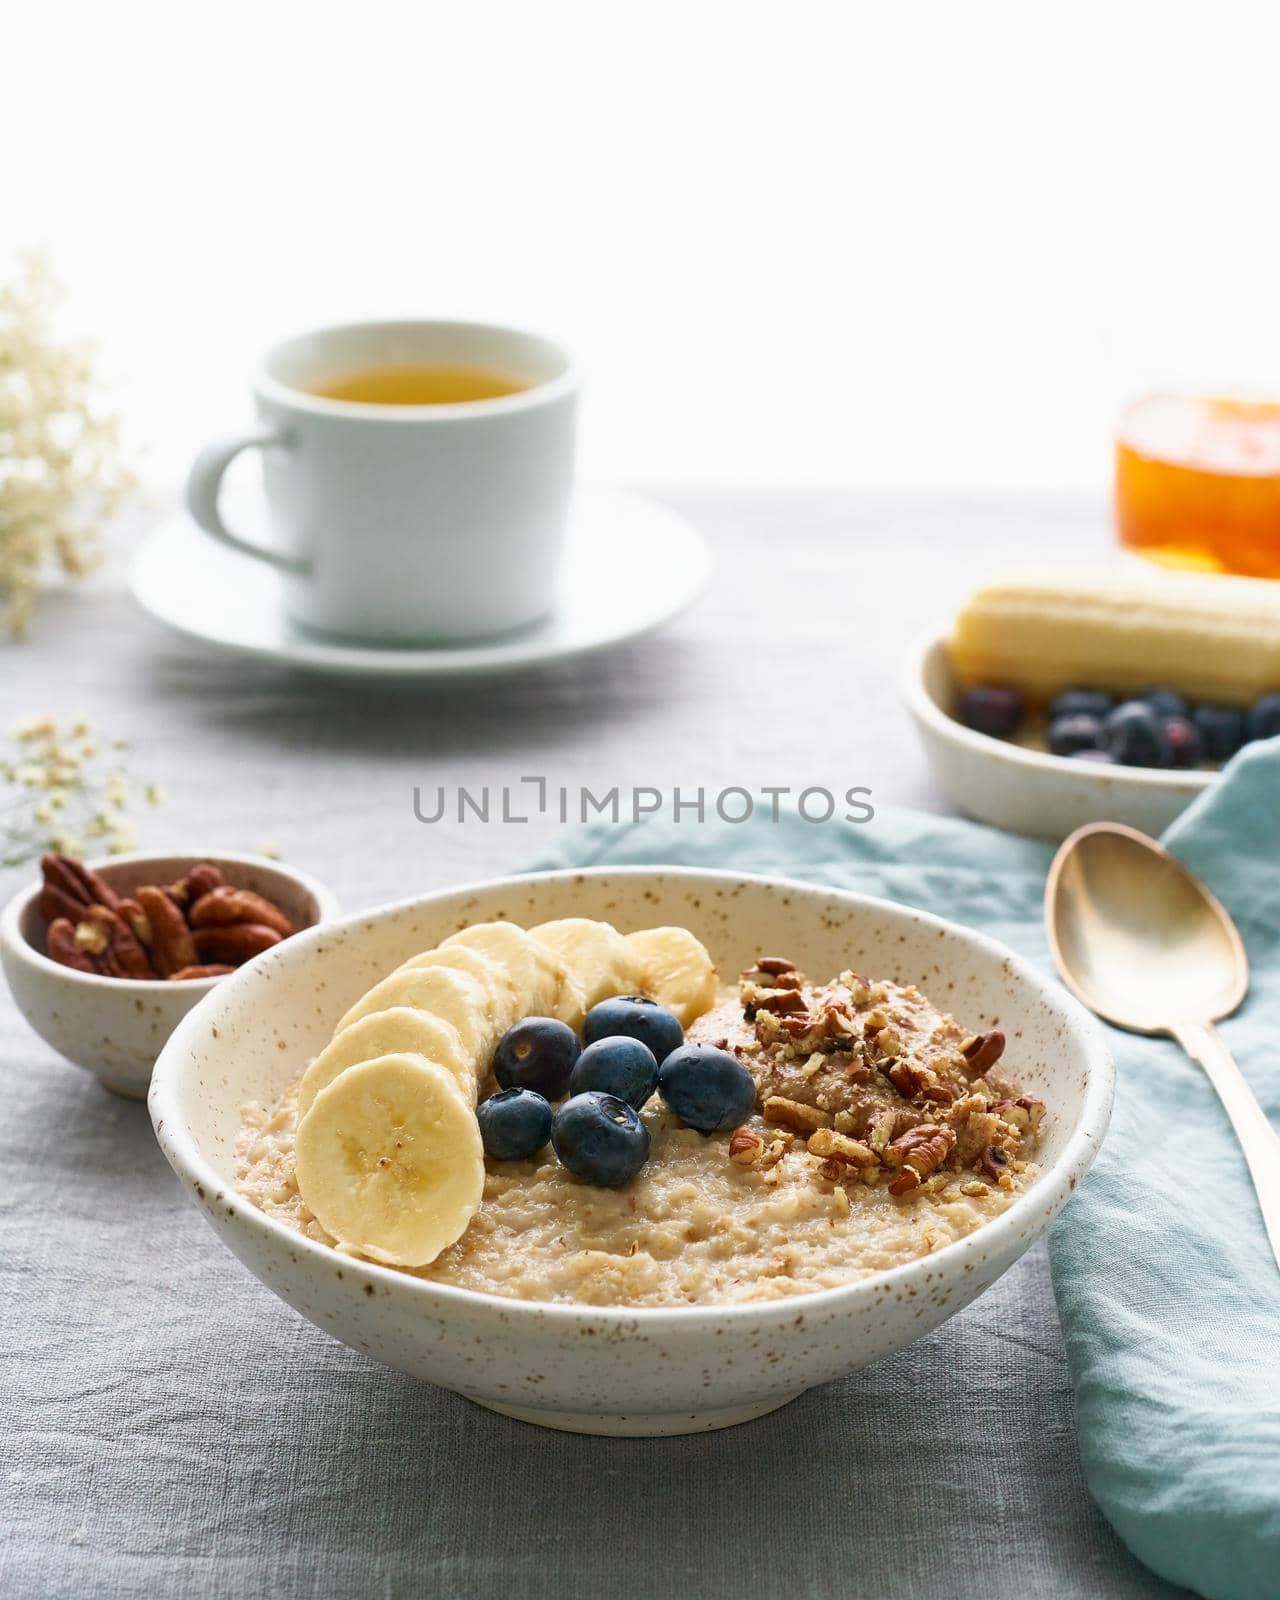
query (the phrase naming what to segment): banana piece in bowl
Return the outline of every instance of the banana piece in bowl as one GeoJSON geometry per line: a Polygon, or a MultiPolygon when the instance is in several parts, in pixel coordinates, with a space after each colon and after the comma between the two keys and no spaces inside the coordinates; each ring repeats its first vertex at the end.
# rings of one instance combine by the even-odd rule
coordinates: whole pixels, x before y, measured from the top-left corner
{"type": "Polygon", "coordinates": [[[385,1055],[405,1053],[423,1055],[444,1067],[456,1081],[460,1091],[473,1103],[477,1094],[475,1058],[464,1049],[458,1030],[442,1018],[422,1010],[399,1005],[363,1017],[337,1032],[326,1048],[313,1060],[299,1083],[297,1101],[299,1119],[305,1117],[317,1095],[348,1068],[385,1055]]]}
{"type": "Polygon", "coordinates": [[[475,978],[486,992],[489,1002],[489,1020],[500,1035],[525,1013],[523,1009],[523,997],[507,965],[475,948],[461,944],[441,946],[416,955],[404,963],[396,972],[418,971],[435,966],[452,967],[475,978]]]}
{"type": "Polygon", "coordinates": [[[295,1155],[298,1188],[318,1221],[341,1245],[382,1264],[412,1268],[428,1264],[462,1234],[481,1202],[485,1173],[482,1142],[474,1110],[447,1069],[419,1054],[396,1052],[348,1067],[316,1095],[296,1134],[295,1155]]]}
{"type": "Polygon", "coordinates": [[[559,1009],[567,1003],[572,1007],[575,1001],[573,980],[560,956],[548,946],[538,942],[527,930],[508,922],[496,921],[472,925],[448,937],[439,948],[443,951],[461,947],[473,950],[494,961],[506,971],[517,999],[515,1020],[528,1015],[547,1015],[566,1020],[559,1009]]]}
{"type": "Polygon", "coordinates": [[[673,1012],[684,1028],[711,1008],[717,997],[717,970],[704,945],[688,930],[678,925],[640,931],[627,936],[626,941],[638,970],[640,991],[673,1012]]]}
{"type": "Polygon", "coordinates": [[[436,964],[418,968],[401,968],[370,989],[340,1020],[335,1031],[340,1032],[365,1016],[392,1008],[404,1006],[426,1012],[447,1022],[457,1031],[465,1051],[473,1063],[490,1051],[498,1036],[493,998],[481,980],[459,968],[436,964]]]}
{"type": "Polygon", "coordinates": [[[584,918],[564,918],[538,925],[531,930],[532,938],[555,951],[577,984],[571,1004],[563,999],[559,1018],[575,1028],[580,1028],[586,1011],[602,999],[635,992],[639,981],[639,969],[634,955],[623,936],[610,923],[584,918]]]}

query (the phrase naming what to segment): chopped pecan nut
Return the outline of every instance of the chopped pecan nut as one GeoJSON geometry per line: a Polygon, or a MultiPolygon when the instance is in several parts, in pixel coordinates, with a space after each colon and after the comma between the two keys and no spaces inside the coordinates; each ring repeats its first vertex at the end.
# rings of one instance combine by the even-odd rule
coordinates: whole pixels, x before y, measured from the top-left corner
{"type": "Polygon", "coordinates": [[[778,989],[760,993],[754,996],[751,1003],[757,1010],[763,1010],[775,1013],[792,1014],[807,1011],[805,999],[801,991],[797,989],[778,989]]]}
{"type": "Polygon", "coordinates": [[[775,1167],[791,1149],[795,1139],[790,1132],[782,1132],[772,1138],[756,1164],[765,1169],[775,1167]]]}
{"type": "Polygon", "coordinates": [[[998,1146],[985,1147],[980,1156],[978,1164],[994,1183],[999,1184],[1002,1177],[1007,1175],[1009,1159],[1005,1151],[998,1146]]]}
{"type": "Polygon", "coordinates": [[[895,1061],[885,1069],[888,1077],[900,1094],[909,1099],[919,1096],[933,1082],[932,1075],[919,1064],[904,1059],[895,1061]]]}
{"type": "Polygon", "coordinates": [[[974,1076],[980,1076],[998,1061],[1003,1053],[1006,1043],[1004,1034],[997,1029],[983,1034],[971,1036],[961,1044],[960,1049],[965,1059],[967,1070],[974,1076]]]}
{"type": "Polygon", "coordinates": [[[765,1148],[764,1141],[760,1135],[746,1125],[742,1125],[732,1132],[729,1143],[729,1160],[736,1164],[746,1166],[754,1165],[763,1153],[765,1148]]]}
{"type": "Polygon", "coordinates": [[[814,1132],[807,1141],[807,1148],[811,1154],[839,1163],[851,1164],[859,1167],[876,1165],[878,1161],[876,1153],[863,1143],[831,1129],[821,1128],[814,1132]]]}
{"type": "Polygon", "coordinates": [[[824,1008],[821,1019],[821,1026],[826,1035],[833,1040],[852,1040],[855,1035],[855,1024],[853,1018],[836,1004],[828,1003],[824,1008]]]}
{"type": "Polygon", "coordinates": [[[796,972],[795,963],[786,958],[775,956],[762,956],[756,961],[754,970],[773,976],[777,976],[796,972]]]}
{"type": "Polygon", "coordinates": [[[1028,1097],[1020,1097],[1016,1099],[1004,1099],[992,1103],[990,1110],[1023,1134],[1034,1133],[1043,1117],[1045,1109],[1043,1103],[1028,1097]]]}
{"type": "Polygon", "coordinates": [[[764,1119],[769,1122],[793,1128],[799,1131],[808,1133],[832,1125],[832,1115],[818,1108],[775,1095],[767,1098],[762,1108],[764,1119]]]}
{"type": "Polygon", "coordinates": [[[895,1135],[899,1119],[898,1114],[893,1108],[885,1108],[873,1112],[868,1121],[865,1129],[866,1141],[871,1149],[876,1152],[883,1152],[895,1135]]]}

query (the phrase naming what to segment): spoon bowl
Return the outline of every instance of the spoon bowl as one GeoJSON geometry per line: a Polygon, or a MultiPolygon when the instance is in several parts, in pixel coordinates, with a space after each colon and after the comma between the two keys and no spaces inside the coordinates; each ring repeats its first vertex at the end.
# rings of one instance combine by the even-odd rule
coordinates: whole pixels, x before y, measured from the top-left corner
{"type": "Polygon", "coordinates": [[[1206,1073],[1240,1142],[1276,1263],[1280,1266],[1280,1139],[1213,1024],[1238,1008],[1248,988],[1248,963],[1243,943],[1227,911],[1197,877],[1152,839],[1121,824],[1097,823],[1079,829],[1062,844],[1050,868],[1045,890],[1045,916],[1049,943],[1063,981],[1085,1005],[1116,1026],[1141,1034],[1170,1034],[1206,1073]]]}
{"type": "Polygon", "coordinates": [[[1068,987],[1093,1011],[1119,1027],[1147,1034],[1168,1033],[1175,1023],[1217,1021],[1236,1010],[1249,986],[1247,956],[1237,930],[1222,905],[1187,868],[1154,840],[1120,824],[1093,824],[1072,834],[1055,859],[1046,890],[1046,918],[1054,957],[1068,987]]]}

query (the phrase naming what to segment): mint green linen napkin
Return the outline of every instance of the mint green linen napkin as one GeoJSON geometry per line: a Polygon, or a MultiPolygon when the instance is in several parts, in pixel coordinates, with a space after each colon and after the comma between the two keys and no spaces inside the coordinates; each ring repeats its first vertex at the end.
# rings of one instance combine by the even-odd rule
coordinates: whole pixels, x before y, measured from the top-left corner
{"type": "MultiPolygon", "coordinates": [[[[1090,1491],[1125,1542],[1153,1570],[1214,1600],[1275,1600],[1280,1594],[1280,1284],[1235,1139],[1208,1082],[1173,1042],[1109,1032],[1120,1074],[1113,1123],[1095,1167],[1053,1227],[1050,1242],[1053,1278],[1074,1383],[1079,1441],[1090,1491]]],[[[981,929],[1049,968],[1040,903],[1051,847],[965,822],[903,811],[881,811],[868,824],[808,823],[793,813],[731,825],[652,819],[633,826],[592,825],[567,836],[534,866],[676,863],[788,875],[898,900],[981,929]]],[[[1248,1001],[1221,1030],[1269,1114],[1280,1127],[1280,739],[1238,756],[1225,782],[1181,818],[1165,840],[1217,893],[1236,919],[1249,951],[1253,979],[1248,1001]]]]}

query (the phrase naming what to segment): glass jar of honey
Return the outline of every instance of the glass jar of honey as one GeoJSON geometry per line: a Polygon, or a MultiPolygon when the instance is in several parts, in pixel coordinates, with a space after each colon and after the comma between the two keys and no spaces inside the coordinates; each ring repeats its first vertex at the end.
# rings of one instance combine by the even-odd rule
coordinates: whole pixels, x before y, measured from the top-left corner
{"type": "Polygon", "coordinates": [[[1195,570],[1280,578],[1280,401],[1153,393],[1135,402],[1124,412],[1116,439],[1115,514],[1120,541],[1137,553],[1165,565],[1195,570]]]}

